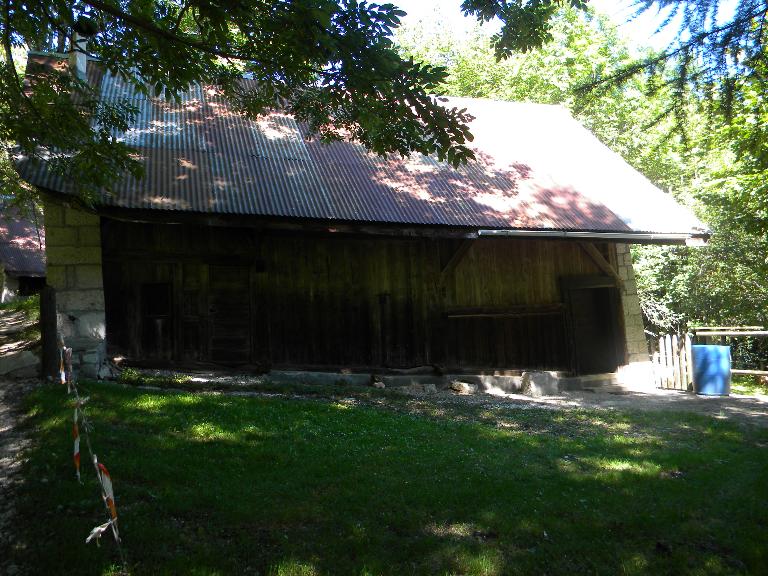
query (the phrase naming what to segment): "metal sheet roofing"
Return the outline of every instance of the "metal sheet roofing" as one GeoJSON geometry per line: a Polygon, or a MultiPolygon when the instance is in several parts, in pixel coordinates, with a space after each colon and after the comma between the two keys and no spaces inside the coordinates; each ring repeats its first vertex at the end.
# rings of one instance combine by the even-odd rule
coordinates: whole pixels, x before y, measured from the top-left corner
{"type": "Polygon", "coordinates": [[[0,199],[0,263],[8,274],[15,276],[27,276],[42,277],[46,275],[45,244],[45,238],[41,220],[38,222],[20,217],[16,210],[5,207],[0,199]]]}
{"type": "MultiPolygon", "coordinates": [[[[90,62],[89,77],[100,86],[102,99],[129,99],[140,111],[131,129],[116,136],[136,148],[145,166],[144,179],[125,178],[116,184],[113,195],[103,195],[103,205],[128,208],[315,219],[336,221],[470,227],[474,228],[585,231],[673,234],[698,234],[707,228],[669,195],[656,187],[603,144],[561,107],[474,99],[449,99],[448,105],[464,107],[476,118],[470,123],[477,160],[457,169],[421,155],[378,157],[352,141],[324,144],[310,138],[291,116],[274,112],[252,121],[237,113],[211,88],[194,86],[176,102],[142,96],[118,78],[98,71],[98,66],[90,62]]],[[[33,184],[57,191],[71,192],[71,184],[22,158],[18,165],[22,175],[33,184]]]]}

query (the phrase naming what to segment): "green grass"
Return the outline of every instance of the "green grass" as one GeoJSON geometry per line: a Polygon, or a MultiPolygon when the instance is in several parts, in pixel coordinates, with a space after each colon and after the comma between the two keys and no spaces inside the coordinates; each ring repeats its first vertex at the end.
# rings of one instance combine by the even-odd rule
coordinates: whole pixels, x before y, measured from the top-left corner
{"type": "Polygon", "coordinates": [[[41,337],[39,325],[40,311],[39,295],[33,295],[33,296],[18,298],[8,302],[0,304],[0,315],[22,313],[24,316],[24,322],[25,326],[14,338],[25,342],[31,345],[38,343],[41,337]]]}
{"type": "Polygon", "coordinates": [[[173,373],[162,375],[155,375],[147,374],[134,368],[129,367],[121,371],[118,377],[118,382],[122,384],[136,386],[153,386],[171,388],[178,386],[183,387],[191,382],[191,376],[179,373],[173,373]]]}
{"type": "Polygon", "coordinates": [[[768,395],[768,386],[756,377],[745,375],[737,375],[732,378],[731,389],[731,394],[742,395],[750,395],[761,394],[768,395]]]}
{"type": "MultiPolygon", "coordinates": [[[[693,415],[572,410],[565,411],[439,404],[424,401],[372,396],[360,399],[293,399],[144,391],[110,385],[87,384],[96,452],[112,472],[124,544],[133,574],[261,574],[279,576],[406,574],[706,574],[765,573],[768,558],[768,430],[693,415]]],[[[99,548],[83,543],[90,529],[104,519],[91,469],[84,468],[85,485],[76,484],[71,465],[71,409],[61,388],[46,387],[28,399],[35,436],[18,505],[26,520],[19,527],[24,545],[14,551],[15,560],[39,574],[105,574],[113,570],[118,557],[109,539],[99,548]]]]}
{"type": "Polygon", "coordinates": [[[23,312],[31,319],[36,321],[39,317],[39,295],[33,295],[33,296],[18,298],[8,302],[0,304],[0,310],[11,312],[23,312]]]}

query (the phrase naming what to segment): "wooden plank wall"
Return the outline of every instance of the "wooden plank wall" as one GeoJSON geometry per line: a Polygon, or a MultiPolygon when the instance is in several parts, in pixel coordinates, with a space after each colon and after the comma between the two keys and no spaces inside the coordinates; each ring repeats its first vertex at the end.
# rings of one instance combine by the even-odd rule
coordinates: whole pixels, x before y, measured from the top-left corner
{"type": "MultiPolygon", "coordinates": [[[[247,358],[234,358],[233,363],[278,367],[409,367],[433,364],[461,368],[568,368],[565,310],[555,305],[563,303],[558,281],[561,277],[599,274],[595,264],[576,243],[550,240],[476,239],[449,274],[440,275],[462,243],[456,240],[267,232],[238,228],[126,223],[103,219],[105,287],[107,294],[108,341],[113,349],[133,357],[204,361],[223,353],[210,348],[217,345],[216,295],[209,292],[227,281],[208,277],[230,266],[249,268],[251,351],[247,358]],[[171,340],[152,340],[142,318],[142,284],[170,282],[174,296],[170,329],[171,340]]],[[[245,341],[240,334],[238,347],[245,341]]]]}

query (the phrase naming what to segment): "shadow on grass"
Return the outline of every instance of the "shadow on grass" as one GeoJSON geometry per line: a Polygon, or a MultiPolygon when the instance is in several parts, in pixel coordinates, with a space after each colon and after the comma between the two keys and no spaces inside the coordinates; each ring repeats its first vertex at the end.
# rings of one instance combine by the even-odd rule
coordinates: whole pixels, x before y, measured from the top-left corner
{"type": "MultiPolygon", "coordinates": [[[[351,402],[156,393],[93,384],[90,410],[97,427],[93,435],[100,458],[112,470],[125,545],[134,574],[569,574],[580,573],[659,574],[760,572],[768,563],[764,542],[768,533],[768,431],[674,413],[628,413],[579,410],[504,409],[479,406],[429,406],[429,402],[380,400],[377,407],[351,402]]],[[[27,548],[15,552],[33,573],[58,573],[103,574],[116,561],[112,544],[85,547],[84,536],[102,519],[96,484],[86,470],[87,483],[80,487],[73,479],[69,430],[71,414],[61,389],[44,389],[30,400],[38,430],[27,468],[20,529],[27,548]]]]}

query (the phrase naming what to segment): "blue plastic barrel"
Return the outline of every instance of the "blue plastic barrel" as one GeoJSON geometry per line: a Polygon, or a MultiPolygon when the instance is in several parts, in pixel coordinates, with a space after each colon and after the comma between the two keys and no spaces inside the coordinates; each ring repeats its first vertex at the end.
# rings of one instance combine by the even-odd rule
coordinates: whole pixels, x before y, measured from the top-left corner
{"type": "Polygon", "coordinates": [[[695,393],[703,395],[718,396],[726,396],[730,394],[731,372],[731,353],[730,346],[708,345],[692,345],[693,365],[693,383],[695,393]]]}

